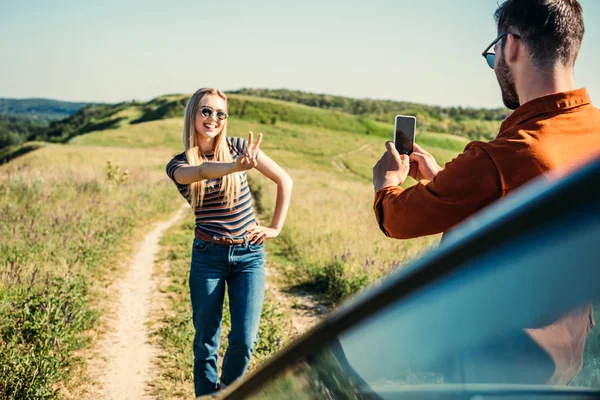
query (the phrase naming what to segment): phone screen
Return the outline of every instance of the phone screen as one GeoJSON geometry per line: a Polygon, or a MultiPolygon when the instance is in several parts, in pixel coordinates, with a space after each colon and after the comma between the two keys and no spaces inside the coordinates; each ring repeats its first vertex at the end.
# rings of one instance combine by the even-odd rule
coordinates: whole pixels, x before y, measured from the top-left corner
{"type": "Polygon", "coordinates": [[[400,154],[405,154],[410,155],[413,151],[413,146],[415,135],[416,122],[416,118],[411,116],[407,116],[397,115],[395,121],[395,129],[394,142],[396,148],[400,154]]]}

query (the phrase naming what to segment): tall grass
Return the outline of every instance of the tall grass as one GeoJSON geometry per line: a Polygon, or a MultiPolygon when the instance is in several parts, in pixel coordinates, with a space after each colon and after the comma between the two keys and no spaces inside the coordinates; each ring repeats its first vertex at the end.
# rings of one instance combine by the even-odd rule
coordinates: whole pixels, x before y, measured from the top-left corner
{"type": "Polygon", "coordinates": [[[182,136],[181,134],[183,126],[182,119],[169,119],[148,122],[143,124],[127,124],[117,129],[115,129],[81,135],[71,139],[70,144],[90,146],[99,146],[129,148],[139,148],[154,149],[158,148],[177,149],[182,146],[182,136]]]}
{"type": "Polygon", "coordinates": [[[108,311],[102,297],[111,293],[107,289],[126,263],[133,244],[152,221],[174,210],[176,196],[155,167],[170,153],[148,153],[141,151],[51,145],[27,154],[0,167],[0,234],[3,238],[0,244],[0,398],[59,398],[59,387],[70,386],[77,394],[76,386],[83,383],[84,377],[72,375],[72,370],[83,367],[77,351],[88,344],[87,330],[98,327],[99,315],[108,311]]]}

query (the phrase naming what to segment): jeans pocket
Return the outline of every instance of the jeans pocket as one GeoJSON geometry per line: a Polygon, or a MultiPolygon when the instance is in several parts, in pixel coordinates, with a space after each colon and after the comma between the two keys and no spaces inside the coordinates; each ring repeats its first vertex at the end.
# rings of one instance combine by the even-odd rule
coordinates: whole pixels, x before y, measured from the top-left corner
{"type": "Polygon", "coordinates": [[[203,241],[197,238],[194,238],[193,247],[193,251],[198,252],[206,252],[211,244],[208,242],[203,241]]]}
{"type": "Polygon", "coordinates": [[[248,244],[248,250],[251,252],[258,252],[263,251],[264,247],[264,242],[258,245],[250,244],[248,244]]]}

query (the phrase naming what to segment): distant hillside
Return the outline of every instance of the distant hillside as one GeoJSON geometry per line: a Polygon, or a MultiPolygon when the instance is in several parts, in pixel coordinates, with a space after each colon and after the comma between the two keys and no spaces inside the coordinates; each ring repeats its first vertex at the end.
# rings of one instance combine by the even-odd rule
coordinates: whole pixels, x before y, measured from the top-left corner
{"type": "MultiPolygon", "coordinates": [[[[403,103],[396,104],[397,109],[391,105],[387,105],[390,114],[389,118],[366,114],[353,114],[336,107],[327,108],[323,102],[318,107],[302,104],[306,101],[292,101],[273,99],[268,96],[260,97],[229,92],[229,113],[232,119],[254,121],[264,124],[274,125],[281,122],[305,126],[317,127],[376,136],[389,137],[392,133],[393,116],[402,113],[418,116],[418,132],[427,132],[448,133],[472,139],[490,140],[497,134],[501,119],[498,111],[481,109],[480,112],[497,119],[488,120],[469,117],[474,111],[469,109],[447,109],[439,108],[439,116],[436,117],[437,107],[413,104],[414,109],[400,108],[403,103]],[[446,115],[445,111],[451,112],[454,116],[446,115]]],[[[52,122],[41,139],[56,142],[65,142],[76,136],[93,131],[118,128],[126,124],[134,124],[172,118],[182,118],[189,95],[163,95],[148,102],[121,103],[112,105],[105,104],[86,107],[67,119],[52,122]]],[[[367,104],[382,104],[386,101],[376,101],[341,98],[350,103],[363,101],[367,104]]]]}
{"type": "Polygon", "coordinates": [[[227,93],[239,94],[283,100],[320,108],[333,109],[356,115],[363,115],[379,120],[383,118],[389,123],[388,114],[396,115],[401,112],[411,115],[426,113],[436,119],[446,116],[459,120],[464,119],[475,119],[492,121],[497,120],[503,120],[510,111],[504,108],[491,109],[485,108],[445,107],[400,101],[367,99],[359,99],[347,97],[282,89],[255,89],[244,88],[227,93]]]}
{"type": "MultiPolygon", "coordinates": [[[[417,129],[419,134],[424,132],[445,133],[464,137],[471,140],[490,140],[496,136],[501,121],[507,112],[501,109],[474,109],[455,107],[448,108],[397,101],[360,99],[284,90],[243,89],[228,93],[231,119],[253,121],[270,125],[285,123],[310,127],[325,128],[332,131],[343,131],[389,138],[392,134],[394,116],[398,114],[413,115],[417,116],[417,129]]],[[[182,118],[189,95],[174,94],[161,96],[147,102],[128,102],[113,104],[71,103],[40,99],[17,100],[3,99],[0,108],[0,148],[20,144],[27,141],[46,141],[64,144],[77,136],[94,131],[120,128],[126,125],[135,125],[145,122],[174,118],[182,118]],[[35,115],[58,116],[61,112],[69,115],[65,118],[44,123],[31,118],[35,115]]]]}
{"type": "Polygon", "coordinates": [[[395,115],[412,115],[417,117],[417,128],[425,131],[448,133],[464,136],[474,140],[491,140],[497,133],[499,124],[511,111],[505,108],[491,109],[481,108],[443,107],[407,102],[387,100],[359,99],[331,95],[281,89],[250,89],[245,88],[229,93],[276,99],[303,104],[308,106],[340,111],[370,119],[387,123],[393,123],[395,115]]]}
{"type": "Polygon", "coordinates": [[[38,98],[20,99],[0,98],[0,115],[21,116],[28,117],[33,120],[42,123],[62,119],[71,116],[82,108],[94,104],[83,102],[70,102],[38,98]]]}
{"type": "Polygon", "coordinates": [[[6,115],[0,115],[0,149],[10,146],[17,145],[27,141],[34,140],[44,133],[47,125],[38,122],[27,117],[6,115]]]}
{"type": "MultiPolygon", "coordinates": [[[[85,107],[73,115],[62,120],[51,122],[48,128],[41,132],[37,137],[28,139],[61,143],[65,143],[77,136],[91,132],[119,128],[129,125],[136,125],[147,122],[173,118],[182,119],[189,95],[166,95],[154,99],[148,102],[133,102],[114,104],[102,104],[85,107]]],[[[232,120],[241,120],[254,121],[264,124],[274,125],[280,123],[289,123],[299,125],[324,128],[370,135],[389,136],[392,129],[390,125],[336,111],[331,111],[284,101],[232,94],[229,98],[229,111],[232,120]]]]}
{"type": "Polygon", "coordinates": [[[51,122],[63,119],[71,116],[81,109],[94,103],[74,102],[68,102],[49,99],[34,98],[26,99],[18,99],[0,98],[0,149],[9,146],[18,145],[26,141],[30,141],[42,136],[45,130],[51,122]]]}

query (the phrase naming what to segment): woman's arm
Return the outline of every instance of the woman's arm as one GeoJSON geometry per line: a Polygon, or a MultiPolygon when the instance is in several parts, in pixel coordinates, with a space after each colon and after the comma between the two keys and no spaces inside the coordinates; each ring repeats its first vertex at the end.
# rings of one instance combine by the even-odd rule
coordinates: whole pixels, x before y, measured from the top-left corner
{"type": "Polygon", "coordinates": [[[225,162],[212,161],[208,162],[205,162],[198,166],[183,166],[178,168],[173,174],[174,178],[179,184],[186,185],[195,182],[207,179],[216,179],[235,172],[238,172],[236,162],[225,162]]]}
{"type": "Polygon", "coordinates": [[[225,162],[213,161],[205,162],[198,166],[184,166],[177,168],[173,174],[174,179],[180,184],[185,185],[195,182],[207,179],[216,179],[232,173],[248,170],[257,166],[257,161],[255,152],[259,150],[257,146],[256,150],[249,149],[246,155],[242,155],[232,162],[225,162]]]}
{"type": "Polygon", "coordinates": [[[262,139],[262,133],[260,133],[256,142],[253,141],[253,133],[249,132],[246,151],[233,162],[223,162],[215,161],[205,162],[198,166],[190,166],[180,167],[172,173],[174,178],[179,184],[186,185],[195,182],[207,179],[216,179],[232,173],[244,171],[257,167],[257,156],[259,151],[259,147],[262,139]]]}
{"type": "Polygon", "coordinates": [[[293,183],[291,177],[274,161],[261,151],[258,157],[259,162],[256,169],[272,181],[277,185],[277,194],[275,207],[271,223],[269,227],[259,226],[254,228],[249,231],[248,236],[249,241],[254,244],[261,244],[265,238],[272,238],[278,236],[283,226],[289,207],[293,183]]]}

